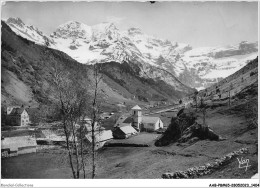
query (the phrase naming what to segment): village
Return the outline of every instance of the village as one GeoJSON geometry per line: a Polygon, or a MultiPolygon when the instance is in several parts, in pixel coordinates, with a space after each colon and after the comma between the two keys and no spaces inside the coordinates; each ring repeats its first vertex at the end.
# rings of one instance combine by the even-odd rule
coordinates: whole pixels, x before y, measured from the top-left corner
{"type": "MultiPolygon", "coordinates": [[[[9,122],[10,126],[4,126],[4,129],[2,130],[1,143],[2,148],[1,153],[2,157],[11,157],[23,154],[36,152],[44,145],[48,146],[65,144],[66,139],[59,127],[57,122],[35,126],[30,119],[31,110],[33,109],[17,106],[7,108],[7,122],[9,122]],[[8,128],[10,130],[4,130],[8,128]]],[[[144,135],[155,135],[160,134],[165,131],[167,126],[163,122],[158,115],[148,115],[142,113],[142,108],[136,105],[128,112],[121,114],[118,119],[116,119],[114,124],[110,121],[110,128],[105,128],[99,123],[95,122],[95,137],[96,149],[99,149],[107,143],[123,143],[127,140],[131,139],[133,143],[141,137],[147,137],[144,135]]],[[[91,119],[86,116],[82,122],[88,131],[88,134],[85,135],[85,139],[86,143],[92,143],[91,132],[91,119]]],[[[106,121],[115,116],[114,111],[109,113],[103,113],[99,116],[105,121],[106,121]]],[[[175,105],[175,111],[183,106],[184,105],[175,105]]],[[[79,128],[79,124],[75,124],[75,128],[79,128]]],[[[153,139],[157,138],[157,136],[152,138],[153,139]]]]}
{"type": "MultiPolygon", "coordinates": [[[[103,112],[100,116],[106,124],[95,124],[95,148],[101,158],[99,159],[98,178],[158,178],[170,176],[168,172],[186,169],[192,167],[189,165],[202,164],[211,161],[215,158],[219,158],[231,151],[240,152],[244,152],[248,150],[244,148],[249,146],[249,153],[255,152],[254,142],[257,135],[253,130],[235,138],[235,142],[232,141],[232,134],[238,135],[242,134],[238,130],[243,129],[247,124],[242,116],[236,118],[232,113],[226,116],[219,113],[228,108],[228,98],[225,102],[225,106],[217,107],[224,102],[220,99],[215,99],[213,94],[212,99],[207,101],[213,108],[208,110],[207,122],[213,130],[225,139],[222,141],[198,140],[185,143],[178,142],[172,145],[157,148],[154,144],[163,134],[167,129],[171,122],[172,118],[178,116],[183,110],[194,111],[196,107],[195,101],[187,98],[174,105],[149,107],[148,108],[142,105],[132,105],[129,111],[118,114],[115,112],[103,112]],[[243,150],[235,151],[242,147],[243,150]],[[235,117],[237,121],[232,121],[235,117]]],[[[56,122],[35,126],[30,120],[30,110],[16,107],[16,108],[8,108],[8,113],[7,117],[15,120],[8,130],[2,131],[1,149],[3,164],[2,170],[4,177],[37,178],[40,176],[46,178],[71,178],[71,172],[62,161],[68,157],[61,151],[66,141],[61,129],[56,122]],[[27,168],[21,168],[24,164],[28,164],[27,168]]],[[[231,171],[228,169],[233,168],[235,161],[229,162],[227,166],[223,168],[222,172],[217,171],[205,177],[211,177],[216,176],[220,178],[224,178],[223,174],[234,177],[250,177],[257,172],[257,161],[254,154],[250,155],[250,160],[253,167],[248,173],[240,171],[231,171]]],[[[92,144],[91,129],[91,118],[85,118],[83,123],[89,131],[85,136],[85,145],[92,144]]],[[[202,122],[201,112],[197,111],[199,116],[198,123],[202,122]]],[[[237,101],[232,99],[233,106],[236,108],[237,101]]],[[[200,92],[197,96],[204,96],[200,92]]],[[[76,124],[75,127],[80,126],[76,124]]]]}

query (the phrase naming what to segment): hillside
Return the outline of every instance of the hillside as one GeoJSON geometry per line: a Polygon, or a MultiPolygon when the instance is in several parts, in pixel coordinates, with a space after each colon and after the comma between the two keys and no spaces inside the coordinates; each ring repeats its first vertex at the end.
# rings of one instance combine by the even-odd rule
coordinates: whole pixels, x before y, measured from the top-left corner
{"type": "Polygon", "coordinates": [[[237,93],[238,94],[245,89],[252,86],[253,84],[258,85],[258,56],[257,58],[251,61],[245,66],[233,74],[229,76],[217,83],[206,89],[199,92],[200,97],[201,96],[206,96],[204,100],[213,99],[221,99],[219,100],[227,99],[229,96],[229,91],[230,93],[230,97],[234,97],[237,93]]]}
{"type": "Polygon", "coordinates": [[[61,52],[43,46],[39,46],[23,38],[18,36],[10,30],[10,28],[4,23],[2,23],[2,49],[1,53],[2,71],[1,81],[2,85],[1,91],[2,99],[2,104],[8,105],[12,104],[38,106],[41,104],[50,104],[54,98],[56,92],[54,86],[53,88],[51,73],[53,70],[55,64],[60,65],[61,71],[70,71],[71,79],[76,79],[76,77],[83,82],[84,76],[88,74],[89,68],[80,64],[65,54],[61,52]]]}
{"type": "MultiPolygon", "coordinates": [[[[35,106],[51,104],[57,92],[52,82],[51,72],[53,72],[55,66],[59,66],[61,70],[69,72],[68,78],[73,82],[78,82],[89,88],[91,94],[93,83],[92,70],[92,66],[79,63],[66,54],[57,50],[49,48],[43,45],[39,45],[17,35],[2,21],[2,49],[1,53],[2,57],[2,72],[1,80],[2,86],[1,91],[2,99],[1,103],[5,106],[17,104],[22,105],[35,106]]],[[[107,103],[102,105],[113,106],[114,109],[118,103],[132,104],[139,100],[146,102],[152,100],[156,100],[173,101],[193,91],[192,89],[184,85],[176,79],[173,75],[169,75],[171,86],[158,75],[154,74],[143,76],[140,74],[146,74],[140,71],[139,67],[135,67],[130,63],[126,63],[120,64],[115,62],[108,64],[104,63],[103,73],[103,78],[100,87],[101,94],[107,103]]],[[[160,74],[168,74],[163,69],[160,74]]],[[[152,69],[148,67],[151,72],[152,69]]]]}

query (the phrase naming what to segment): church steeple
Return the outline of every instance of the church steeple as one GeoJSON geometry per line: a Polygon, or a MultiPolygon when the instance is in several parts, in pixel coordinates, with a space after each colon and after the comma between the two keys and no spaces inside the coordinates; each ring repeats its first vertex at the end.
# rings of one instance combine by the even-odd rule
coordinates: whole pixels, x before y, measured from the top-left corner
{"type": "Polygon", "coordinates": [[[137,105],[133,107],[132,110],[133,122],[133,126],[139,130],[140,132],[140,125],[142,121],[142,109],[137,105]]]}

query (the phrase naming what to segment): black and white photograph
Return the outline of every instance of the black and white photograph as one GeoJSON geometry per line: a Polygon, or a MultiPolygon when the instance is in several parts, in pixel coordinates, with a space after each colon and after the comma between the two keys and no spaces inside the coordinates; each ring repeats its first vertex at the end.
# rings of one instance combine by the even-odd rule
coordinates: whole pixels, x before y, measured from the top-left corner
{"type": "MultiPolygon", "coordinates": [[[[89,179],[88,183],[95,179],[157,179],[161,182],[168,182],[168,186],[178,186],[163,179],[182,179],[183,186],[196,186],[190,183],[191,179],[201,183],[206,179],[212,181],[202,186],[218,188],[220,181],[231,180],[223,187],[235,187],[234,180],[244,180],[243,187],[259,187],[258,160],[258,13],[258,1],[120,1],[2,1],[1,6],[1,179],[6,182],[0,186],[7,187],[12,180],[54,179],[89,179]]],[[[30,183],[19,186],[26,187],[38,187],[30,183]]],[[[133,185],[124,183],[128,187],[133,185]]]]}

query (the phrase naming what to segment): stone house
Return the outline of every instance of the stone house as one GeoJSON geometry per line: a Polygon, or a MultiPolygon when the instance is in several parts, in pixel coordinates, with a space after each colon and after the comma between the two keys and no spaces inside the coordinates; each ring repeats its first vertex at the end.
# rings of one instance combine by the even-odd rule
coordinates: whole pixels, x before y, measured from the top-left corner
{"type": "Polygon", "coordinates": [[[112,132],[113,132],[113,137],[116,139],[125,139],[137,134],[139,133],[130,125],[126,125],[128,126],[114,127],[114,128],[112,132]]]}
{"type": "Polygon", "coordinates": [[[140,130],[145,131],[153,131],[157,130],[161,128],[163,128],[163,123],[159,117],[155,117],[143,116],[142,119],[142,124],[140,126],[140,130]]]}
{"type": "Polygon", "coordinates": [[[16,107],[12,108],[8,107],[7,110],[7,120],[9,125],[14,126],[28,126],[30,123],[29,115],[26,109],[21,107],[22,108],[16,107]]]}

